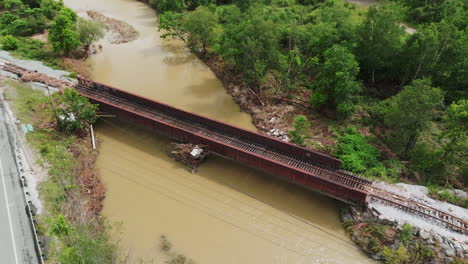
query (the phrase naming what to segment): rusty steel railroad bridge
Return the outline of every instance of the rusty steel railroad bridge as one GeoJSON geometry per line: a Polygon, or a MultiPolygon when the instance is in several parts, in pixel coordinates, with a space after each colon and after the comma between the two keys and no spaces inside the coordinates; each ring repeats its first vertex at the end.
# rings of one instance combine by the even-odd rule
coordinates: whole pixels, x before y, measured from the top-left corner
{"type": "MultiPolygon", "coordinates": [[[[350,204],[364,206],[375,202],[396,208],[447,228],[468,235],[468,221],[411,199],[374,187],[372,181],[360,177],[340,169],[341,161],[322,153],[310,150],[263,135],[192,113],[107,85],[79,77],[78,83],[73,85],[76,90],[92,102],[98,104],[101,110],[113,113],[118,117],[139,123],[159,133],[179,141],[206,145],[210,152],[264,171],[304,187],[350,204]]],[[[0,69],[16,74],[20,79],[23,75],[34,73],[28,70],[7,62],[0,63],[0,69]]]]}
{"type": "Polygon", "coordinates": [[[374,187],[371,181],[360,177],[340,169],[341,161],[322,153],[307,149],[218,121],[192,113],[113,87],[80,77],[75,89],[82,95],[88,98],[91,102],[99,104],[101,110],[110,112],[121,118],[139,123],[162,134],[179,141],[206,145],[211,152],[257,169],[262,170],[299,185],[347,203],[364,206],[370,202],[378,202],[419,216],[427,220],[461,233],[468,234],[468,222],[465,220],[412,200],[374,187]]]}
{"type": "Polygon", "coordinates": [[[468,234],[468,221],[418,202],[377,188],[372,185],[372,181],[365,179],[340,169],[341,161],[322,153],[304,148],[202,116],[192,113],[101,83],[79,77],[75,89],[82,95],[88,98],[91,102],[99,104],[101,110],[110,112],[121,118],[139,123],[162,134],[179,141],[206,145],[210,152],[261,170],[299,185],[350,204],[365,206],[370,202],[378,202],[419,216],[427,220],[464,234],[468,234]]]}

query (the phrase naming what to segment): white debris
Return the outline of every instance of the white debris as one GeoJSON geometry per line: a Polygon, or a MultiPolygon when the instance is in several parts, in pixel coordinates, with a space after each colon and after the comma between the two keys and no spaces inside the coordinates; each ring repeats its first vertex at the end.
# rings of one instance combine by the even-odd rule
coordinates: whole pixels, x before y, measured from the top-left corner
{"type": "Polygon", "coordinates": [[[198,158],[199,156],[203,151],[203,150],[197,147],[193,149],[190,154],[195,158],[198,158]]]}
{"type": "Polygon", "coordinates": [[[280,130],[276,128],[273,128],[266,132],[267,135],[272,137],[276,138],[285,142],[290,142],[290,138],[288,137],[288,133],[285,131],[280,130]]]}

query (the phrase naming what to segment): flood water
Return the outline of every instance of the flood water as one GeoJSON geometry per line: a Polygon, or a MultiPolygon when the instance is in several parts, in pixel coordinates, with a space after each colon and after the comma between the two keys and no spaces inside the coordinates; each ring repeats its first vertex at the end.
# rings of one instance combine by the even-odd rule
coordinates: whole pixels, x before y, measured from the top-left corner
{"type": "MultiPolygon", "coordinates": [[[[103,139],[97,164],[99,174],[106,188],[103,214],[112,222],[121,222],[123,227],[122,244],[136,257],[154,258],[156,263],[162,263],[158,248],[160,235],[166,235],[176,251],[189,257],[199,264],[249,263],[256,264],[312,263],[372,263],[348,239],[338,219],[338,202],[277,179],[271,176],[222,158],[211,156],[194,175],[167,156],[170,140],[138,126],[109,118],[98,123],[96,129],[98,137],[103,139]]],[[[135,27],[140,34],[139,39],[130,43],[114,45],[103,42],[103,51],[87,60],[92,68],[93,79],[169,104],[245,128],[255,130],[248,115],[242,112],[223,88],[221,83],[205,65],[186,50],[181,42],[160,40],[156,25],[156,17],[153,11],[143,4],[134,0],[64,0],[67,5],[80,13],[93,10],[124,21],[135,27]]]]}

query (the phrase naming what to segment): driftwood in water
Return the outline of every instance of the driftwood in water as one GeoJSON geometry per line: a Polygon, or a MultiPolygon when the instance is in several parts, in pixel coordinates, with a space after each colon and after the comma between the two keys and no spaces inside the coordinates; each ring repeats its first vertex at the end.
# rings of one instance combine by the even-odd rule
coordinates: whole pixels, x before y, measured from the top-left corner
{"type": "Polygon", "coordinates": [[[209,153],[210,152],[206,150],[206,146],[200,145],[189,144],[175,143],[171,143],[173,149],[170,153],[169,156],[191,168],[192,173],[196,172],[199,165],[208,157],[209,153]]]}

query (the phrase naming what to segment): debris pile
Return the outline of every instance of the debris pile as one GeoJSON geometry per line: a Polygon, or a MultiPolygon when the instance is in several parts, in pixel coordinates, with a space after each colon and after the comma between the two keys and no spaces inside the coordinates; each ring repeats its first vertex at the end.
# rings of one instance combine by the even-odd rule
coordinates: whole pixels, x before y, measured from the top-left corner
{"type": "Polygon", "coordinates": [[[210,152],[206,150],[206,146],[200,145],[187,144],[177,143],[172,143],[173,149],[170,153],[169,156],[178,161],[190,167],[192,173],[196,172],[199,165],[208,157],[209,153],[210,152]]]}
{"type": "Polygon", "coordinates": [[[98,12],[91,10],[87,11],[88,16],[95,21],[102,23],[106,26],[106,30],[108,31],[107,38],[111,44],[118,44],[130,42],[138,38],[138,32],[129,24],[123,21],[108,17],[98,12]]]}
{"type": "Polygon", "coordinates": [[[69,83],[65,81],[54,78],[42,73],[37,72],[28,70],[21,67],[19,67],[10,63],[4,63],[3,67],[3,70],[16,74],[20,80],[27,82],[36,82],[43,83],[49,86],[60,88],[64,88],[70,86],[70,83],[69,83]]]}

